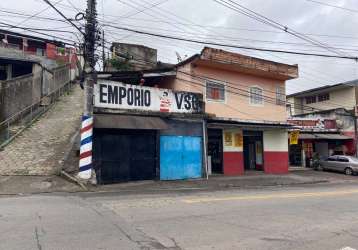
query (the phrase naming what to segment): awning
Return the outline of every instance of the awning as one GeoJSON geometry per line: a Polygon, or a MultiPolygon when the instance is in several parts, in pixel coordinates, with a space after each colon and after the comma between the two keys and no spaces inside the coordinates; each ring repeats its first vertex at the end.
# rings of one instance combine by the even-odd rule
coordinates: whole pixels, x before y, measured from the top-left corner
{"type": "Polygon", "coordinates": [[[312,134],[306,134],[300,133],[299,138],[300,139],[308,139],[331,140],[347,140],[351,139],[352,140],[353,138],[343,135],[337,134],[321,133],[323,134],[318,133],[312,134]]]}
{"type": "Polygon", "coordinates": [[[226,129],[238,128],[251,129],[286,129],[290,127],[291,127],[291,125],[281,124],[266,124],[260,123],[262,124],[256,123],[226,123],[214,122],[209,123],[208,121],[207,126],[208,128],[219,129],[225,128],[226,129]]]}
{"type": "Polygon", "coordinates": [[[135,116],[125,115],[113,114],[109,115],[99,114],[94,114],[94,128],[100,128],[129,129],[133,129],[156,130],[163,130],[168,128],[167,123],[162,119],[158,117],[142,116],[135,116]]]}

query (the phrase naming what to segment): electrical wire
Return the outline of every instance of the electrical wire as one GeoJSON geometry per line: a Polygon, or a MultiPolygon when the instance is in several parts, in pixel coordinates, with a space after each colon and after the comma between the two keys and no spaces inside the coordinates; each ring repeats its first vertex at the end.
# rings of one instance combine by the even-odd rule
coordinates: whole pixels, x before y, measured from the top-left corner
{"type": "Polygon", "coordinates": [[[358,13],[358,10],[354,9],[347,8],[331,4],[318,1],[314,0],[306,0],[306,1],[322,5],[331,7],[343,10],[354,13],[358,13]]]}
{"type": "Polygon", "coordinates": [[[343,56],[326,54],[312,53],[297,52],[293,51],[281,50],[268,49],[246,46],[241,46],[230,44],[225,44],[213,42],[200,41],[198,40],[183,38],[179,37],[160,34],[144,31],[126,28],[124,27],[119,27],[111,25],[104,25],[106,26],[121,30],[129,31],[134,33],[151,36],[164,38],[173,40],[177,40],[182,41],[194,43],[207,45],[211,45],[225,47],[250,50],[263,51],[277,53],[293,54],[298,55],[312,56],[325,57],[331,58],[350,59],[357,61],[358,61],[358,57],[350,56],[343,56]]]}
{"type": "Polygon", "coordinates": [[[74,27],[83,35],[85,35],[81,28],[79,28],[73,21],[68,18],[57,8],[48,0],[42,0],[46,3],[51,7],[59,14],[68,22],[74,27]]]}
{"type": "Polygon", "coordinates": [[[212,0],[215,2],[219,4],[237,12],[253,19],[260,22],[275,28],[278,29],[285,31],[285,32],[294,36],[298,38],[319,46],[335,54],[342,56],[348,56],[343,53],[342,53],[338,50],[334,50],[330,49],[327,45],[317,40],[313,39],[290,28],[262,15],[232,0],[212,0]]]}

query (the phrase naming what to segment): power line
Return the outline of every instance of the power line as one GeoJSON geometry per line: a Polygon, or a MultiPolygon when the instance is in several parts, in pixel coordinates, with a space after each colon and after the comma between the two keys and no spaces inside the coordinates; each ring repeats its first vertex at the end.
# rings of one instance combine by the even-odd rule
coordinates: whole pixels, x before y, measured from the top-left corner
{"type": "MultiPolygon", "coordinates": [[[[154,15],[149,15],[157,19],[158,15],[152,16],[154,15]]],[[[171,13],[166,10],[165,11],[165,14],[169,13],[171,13]]],[[[130,6],[134,8],[136,8],[131,5],[130,6]]],[[[160,22],[163,22],[161,19],[160,22]]],[[[154,11],[153,9],[152,11],[154,11]]],[[[181,24],[183,24],[182,22],[181,24]]],[[[175,27],[177,27],[176,25],[175,27]]],[[[327,81],[326,79],[325,81],[327,81]]],[[[159,7],[159,9],[160,9],[160,8],[159,7]]],[[[146,14],[147,14],[147,13],[146,12],[146,14]]],[[[170,19],[169,18],[169,20],[170,20],[170,19]]],[[[190,20],[189,19],[189,21],[190,21],[190,20]]],[[[191,23],[192,23],[192,22],[191,21],[191,23]]],[[[111,34],[110,35],[111,37],[111,34]]]]}
{"type": "Polygon", "coordinates": [[[8,27],[18,29],[25,29],[35,31],[48,31],[52,32],[67,33],[73,34],[76,32],[64,30],[59,29],[61,28],[57,29],[51,29],[39,28],[27,27],[23,27],[15,26],[10,24],[6,24],[2,22],[0,22],[1,24],[5,24],[1,27],[8,27]]]}
{"type": "Polygon", "coordinates": [[[259,48],[247,46],[239,46],[235,45],[212,42],[201,41],[197,40],[178,37],[159,34],[143,31],[131,29],[123,27],[119,27],[111,25],[104,25],[106,26],[121,30],[129,31],[134,33],[164,38],[174,40],[176,40],[188,42],[200,44],[211,45],[225,47],[250,50],[263,51],[277,53],[293,54],[298,55],[311,56],[326,57],[330,58],[351,59],[357,61],[358,61],[358,57],[348,56],[339,56],[326,54],[312,53],[294,52],[296,51],[279,50],[269,49],[259,48]]]}
{"type": "Polygon", "coordinates": [[[59,14],[68,22],[74,27],[83,35],[84,35],[84,32],[80,29],[82,28],[80,28],[68,18],[59,10],[49,1],[47,0],[42,0],[49,5],[59,14]]]}
{"type": "Polygon", "coordinates": [[[0,24],[3,24],[9,26],[10,28],[23,29],[21,30],[31,31],[33,33],[47,36],[48,37],[59,39],[59,41],[63,43],[68,45],[72,45],[73,47],[73,44],[67,43],[60,40],[62,40],[69,41],[74,43],[78,43],[77,42],[71,39],[66,38],[53,35],[50,35],[46,33],[40,32],[31,28],[23,27],[9,24],[2,22],[0,22],[0,24]]]}
{"type": "MultiPolygon", "coordinates": [[[[191,35],[184,38],[192,38],[192,36],[196,37],[197,38],[216,38],[214,39],[226,42],[224,41],[242,41],[262,43],[273,44],[287,45],[291,45],[309,47],[319,47],[316,45],[301,43],[299,43],[280,41],[260,40],[256,39],[251,39],[239,37],[225,36],[221,35],[223,36],[218,37],[213,35],[212,36],[208,35],[203,35],[198,33],[182,32],[176,31],[175,33],[187,34],[191,35]]],[[[340,47],[330,47],[334,49],[339,49],[353,51],[358,51],[358,50],[357,46],[351,45],[347,45],[343,44],[339,45],[335,45],[331,45],[334,46],[352,46],[352,48],[340,47]]],[[[145,26],[141,26],[129,24],[124,24],[127,26],[142,28],[152,29],[152,27],[145,26]]],[[[173,30],[159,28],[155,30],[170,32],[173,30]]],[[[313,51],[311,50],[302,50],[305,51],[313,51]]]]}
{"type": "MultiPolygon", "coordinates": [[[[45,7],[47,8],[40,10],[42,11],[37,12],[34,14],[26,18],[20,22],[15,25],[20,25],[29,20],[35,17],[51,8],[49,5],[48,7],[45,7]]],[[[56,5],[63,1],[64,0],[59,0],[52,5],[56,5]]]]}
{"type": "Polygon", "coordinates": [[[358,13],[358,10],[354,9],[347,8],[331,4],[318,1],[314,0],[306,0],[306,1],[318,4],[327,6],[343,10],[354,13],[358,13]]]}
{"type": "MultiPolygon", "coordinates": [[[[235,30],[240,31],[257,32],[266,33],[281,34],[285,34],[286,32],[279,31],[273,30],[255,29],[245,28],[226,26],[219,26],[207,25],[193,24],[185,22],[171,22],[164,20],[157,20],[141,18],[129,17],[126,18],[126,19],[138,21],[142,21],[150,23],[151,22],[155,23],[172,24],[177,24],[185,26],[190,26],[201,27],[206,29],[235,30]]],[[[306,33],[302,33],[302,34],[310,36],[325,37],[333,38],[348,39],[358,39],[358,37],[354,36],[346,36],[338,35],[326,34],[306,33]]],[[[103,24],[104,23],[109,23],[109,22],[102,19],[103,24]]],[[[109,16],[115,17],[117,16],[110,15],[106,15],[109,16]]]]}
{"type": "Polygon", "coordinates": [[[260,22],[275,28],[278,29],[285,31],[285,32],[294,36],[298,38],[319,46],[325,49],[338,55],[345,56],[347,56],[341,53],[341,52],[330,49],[327,45],[319,41],[313,39],[290,28],[260,14],[232,0],[212,0],[217,3],[237,12],[253,19],[260,22]]]}

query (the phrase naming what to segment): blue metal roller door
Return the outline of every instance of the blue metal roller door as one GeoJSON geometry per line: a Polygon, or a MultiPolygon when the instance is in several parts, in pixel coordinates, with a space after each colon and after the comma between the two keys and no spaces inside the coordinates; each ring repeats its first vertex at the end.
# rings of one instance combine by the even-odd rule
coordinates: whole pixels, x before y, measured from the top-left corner
{"type": "Polygon", "coordinates": [[[160,180],[174,180],[196,178],[201,178],[202,156],[201,137],[189,136],[160,136],[160,180]]]}

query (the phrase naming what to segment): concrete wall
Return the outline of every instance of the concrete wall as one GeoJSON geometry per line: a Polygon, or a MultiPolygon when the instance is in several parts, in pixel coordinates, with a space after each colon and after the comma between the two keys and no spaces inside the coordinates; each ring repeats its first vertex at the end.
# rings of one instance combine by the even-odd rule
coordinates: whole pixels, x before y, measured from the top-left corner
{"type": "Polygon", "coordinates": [[[31,74],[20,77],[14,78],[10,80],[2,82],[1,85],[2,92],[0,93],[2,102],[1,108],[2,110],[1,115],[2,113],[1,121],[6,119],[29,106],[39,101],[41,97],[41,74],[31,74]]]}
{"type": "MultiPolygon", "coordinates": [[[[293,107],[291,104],[291,109],[292,115],[297,115],[309,113],[314,111],[325,110],[335,109],[339,107],[343,107],[349,110],[353,110],[357,103],[356,87],[348,87],[346,88],[329,91],[330,99],[326,101],[318,102],[318,97],[316,103],[307,104],[305,98],[306,96],[310,96],[314,95],[318,96],[318,94],[308,94],[302,97],[292,97],[288,98],[288,102],[296,104],[293,107]]],[[[322,91],[319,93],[327,93],[327,91],[322,91]]]]}
{"type": "Polygon", "coordinates": [[[288,155],[288,134],[286,130],[282,129],[277,129],[273,130],[268,130],[263,132],[264,157],[264,169],[265,173],[274,174],[281,174],[288,173],[289,156],[288,155]]]}
{"type": "Polygon", "coordinates": [[[244,167],[243,144],[243,131],[240,129],[224,129],[223,132],[223,171],[225,175],[240,175],[244,174],[244,167]],[[231,143],[226,140],[231,138],[231,143]]]}
{"type": "Polygon", "coordinates": [[[33,67],[33,74],[23,76],[0,82],[0,122],[12,116],[30,106],[39,103],[43,97],[51,93],[70,81],[69,70],[69,66],[64,66],[53,70],[53,74],[47,71],[44,71],[41,66],[35,64],[33,67]]]}
{"type": "Polygon", "coordinates": [[[44,76],[44,79],[42,91],[43,91],[42,95],[44,96],[48,95],[52,93],[58,89],[64,84],[69,82],[71,80],[70,77],[70,70],[71,70],[68,65],[66,66],[62,66],[55,69],[51,72],[45,71],[43,72],[44,76]]]}
{"type": "Polygon", "coordinates": [[[132,59],[129,61],[133,67],[133,70],[139,70],[150,69],[155,67],[157,63],[157,50],[152,48],[147,47],[142,45],[133,44],[119,43],[113,43],[113,47],[115,51],[112,56],[115,57],[121,57],[120,55],[130,56],[132,59]]]}
{"type": "Polygon", "coordinates": [[[205,111],[218,117],[232,118],[250,120],[286,121],[287,117],[286,109],[286,105],[278,105],[275,103],[276,97],[276,88],[279,87],[285,89],[285,81],[273,79],[220,69],[202,66],[190,67],[188,64],[178,69],[177,78],[172,82],[165,85],[176,90],[201,93],[205,98],[206,92],[206,85],[205,80],[192,77],[182,73],[180,71],[188,73],[198,75],[204,78],[209,78],[220,79],[226,86],[226,98],[225,102],[216,102],[206,100],[205,111]],[[259,106],[250,104],[249,87],[256,86],[263,89],[264,103],[259,106]],[[229,86],[232,86],[237,89],[230,88],[229,86]],[[237,94],[231,92],[233,92],[239,93],[237,94]]]}

